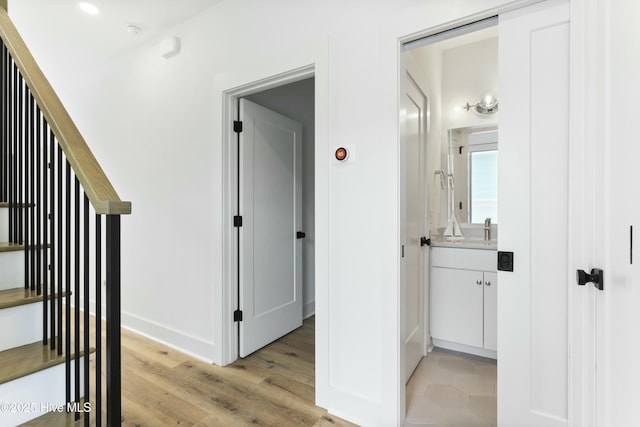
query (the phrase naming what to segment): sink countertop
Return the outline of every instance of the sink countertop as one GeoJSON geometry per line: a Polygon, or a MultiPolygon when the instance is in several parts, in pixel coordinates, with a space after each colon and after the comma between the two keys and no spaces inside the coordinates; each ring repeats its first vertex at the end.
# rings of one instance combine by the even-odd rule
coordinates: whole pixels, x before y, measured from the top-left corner
{"type": "Polygon", "coordinates": [[[495,240],[486,241],[481,239],[471,239],[451,240],[445,237],[441,236],[431,237],[431,247],[442,247],[474,249],[491,250],[497,250],[497,241],[495,240]]]}

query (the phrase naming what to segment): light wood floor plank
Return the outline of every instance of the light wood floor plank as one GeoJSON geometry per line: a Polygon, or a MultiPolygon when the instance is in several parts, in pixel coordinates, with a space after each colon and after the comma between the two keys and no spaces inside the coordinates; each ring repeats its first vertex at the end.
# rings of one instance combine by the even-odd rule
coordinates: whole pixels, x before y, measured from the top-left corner
{"type": "MultiPolygon", "coordinates": [[[[123,383],[122,426],[200,426],[204,427],[257,425],[261,426],[296,427],[300,426],[317,427],[346,427],[354,425],[328,414],[324,409],[315,406],[314,352],[315,320],[311,318],[305,320],[303,327],[247,357],[225,367],[208,364],[129,331],[122,330],[122,377],[123,383]]],[[[45,422],[39,421],[24,424],[30,426],[78,426],[69,421],[53,421],[50,417],[45,422]]],[[[91,359],[91,365],[95,367],[95,354],[91,359]]],[[[91,388],[95,389],[95,382],[92,377],[91,388]]],[[[90,332],[95,335],[93,324],[90,332]]],[[[103,388],[107,386],[103,376],[103,388]]]]}

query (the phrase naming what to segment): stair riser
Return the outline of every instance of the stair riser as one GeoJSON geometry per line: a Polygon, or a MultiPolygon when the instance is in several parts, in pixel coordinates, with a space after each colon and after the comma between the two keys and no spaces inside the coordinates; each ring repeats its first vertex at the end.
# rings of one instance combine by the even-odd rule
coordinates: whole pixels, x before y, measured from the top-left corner
{"type": "MultiPolygon", "coordinates": [[[[0,426],[16,426],[36,418],[64,405],[65,397],[65,365],[61,364],[43,371],[0,385],[0,404],[12,406],[15,411],[7,411],[3,410],[0,414],[0,426]],[[18,409],[24,409],[28,410],[18,411],[18,409]]],[[[83,364],[82,359],[80,363],[81,379],[79,383],[83,384],[83,364]]],[[[72,382],[73,380],[74,365],[72,361],[72,382]]]]}
{"type": "Polygon", "coordinates": [[[7,327],[0,328],[0,351],[24,345],[35,342],[43,338],[43,322],[42,303],[40,302],[0,310],[0,325],[7,325],[7,327]]]}
{"type": "Polygon", "coordinates": [[[8,216],[8,209],[4,208],[0,208],[0,242],[8,242],[8,223],[9,225],[8,216]]]}
{"type": "Polygon", "coordinates": [[[0,253],[0,290],[14,288],[24,286],[24,259],[25,255],[23,251],[16,251],[14,252],[4,252],[0,253]]]}
{"type": "Polygon", "coordinates": [[[9,231],[8,233],[9,225],[9,209],[5,208],[0,208],[0,242],[9,242],[9,231]]]}

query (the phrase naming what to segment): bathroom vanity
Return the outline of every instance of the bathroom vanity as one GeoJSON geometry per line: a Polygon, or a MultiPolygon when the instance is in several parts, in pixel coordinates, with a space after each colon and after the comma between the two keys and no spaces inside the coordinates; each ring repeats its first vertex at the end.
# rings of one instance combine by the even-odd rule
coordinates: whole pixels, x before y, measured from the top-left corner
{"type": "Polygon", "coordinates": [[[437,347],[474,354],[495,359],[497,348],[497,292],[496,247],[495,243],[478,240],[449,241],[432,238],[431,259],[431,318],[430,327],[433,344],[437,347]]]}

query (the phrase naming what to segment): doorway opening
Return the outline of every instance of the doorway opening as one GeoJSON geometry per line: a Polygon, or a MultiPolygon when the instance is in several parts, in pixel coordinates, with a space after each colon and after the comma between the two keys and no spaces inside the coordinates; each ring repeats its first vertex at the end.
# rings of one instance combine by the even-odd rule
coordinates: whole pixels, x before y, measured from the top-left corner
{"type": "Polygon", "coordinates": [[[228,99],[227,116],[235,131],[229,133],[230,141],[228,154],[229,176],[228,214],[234,227],[229,236],[231,247],[228,292],[228,311],[234,321],[228,323],[227,338],[226,364],[245,356],[290,332],[315,314],[315,113],[315,81],[312,66],[293,72],[257,82],[233,93],[228,99]],[[278,289],[278,275],[285,277],[289,285],[278,289]],[[288,212],[287,203],[298,206],[298,212],[288,212]],[[253,287],[248,292],[247,284],[250,280],[253,287]],[[292,132],[285,128],[290,125],[295,126],[292,132]]]}
{"type": "Polygon", "coordinates": [[[237,309],[243,313],[243,319],[238,324],[239,355],[243,357],[302,325],[303,320],[315,313],[314,246],[314,78],[308,78],[247,95],[238,100],[239,119],[250,127],[237,134],[240,142],[238,153],[238,215],[243,216],[243,226],[238,228],[238,260],[237,309]]]}
{"type": "Polygon", "coordinates": [[[404,260],[403,279],[406,398],[407,422],[432,422],[446,425],[463,415],[491,426],[497,419],[497,338],[497,277],[495,263],[497,244],[497,170],[499,98],[498,87],[498,19],[494,17],[404,44],[402,53],[401,84],[404,103],[400,114],[403,134],[401,151],[403,208],[407,215],[402,215],[403,244],[413,249],[407,252],[419,261],[404,260]],[[422,349],[413,345],[419,326],[423,335],[422,349]],[[423,160],[410,168],[412,151],[423,160]],[[487,160],[478,153],[496,154],[487,160]],[[472,248],[465,246],[470,241],[480,242],[472,248]],[[411,143],[421,145],[423,149],[411,148],[411,143]],[[416,303],[417,299],[422,303],[422,312],[416,303]],[[418,114],[422,102],[423,117],[418,114]],[[450,407],[457,407],[454,415],[450,407]]]}

